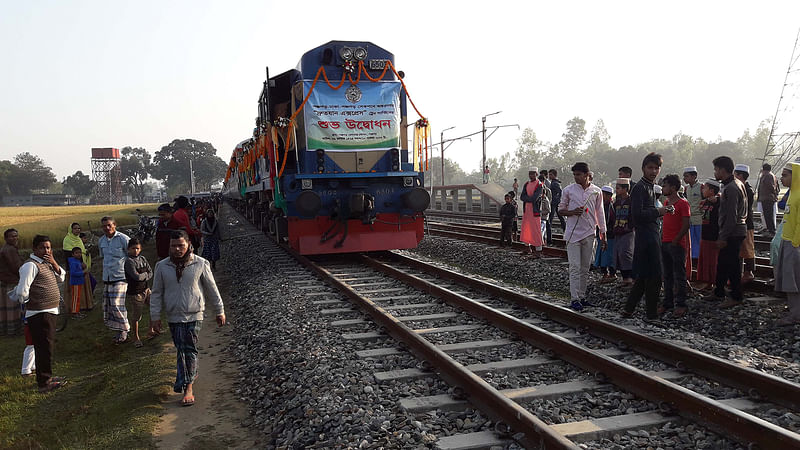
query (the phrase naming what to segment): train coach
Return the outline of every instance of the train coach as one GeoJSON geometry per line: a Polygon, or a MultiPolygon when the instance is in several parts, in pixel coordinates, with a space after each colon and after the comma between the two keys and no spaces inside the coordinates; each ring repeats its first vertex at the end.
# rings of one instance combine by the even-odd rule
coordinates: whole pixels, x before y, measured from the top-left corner
{"type": "Polygon", "coordinates": [[[423,211],[429,206],[430,196],[424,187],[424,170],[428,163],[428,146],[430,127],[426,118],[419,113],[408,95],[402,73],[395,70],[393,54],[369,42],[331,41],[304,54],[296,68],[272,77],[267,74],[258,102],[258,115],[252,137],[239,143],[231,156],[223,190],[225,196],[253,222],[302,254],[361,252],[416,247],[423,236],[423,211]],[[406,116],[408,102],[420,118],[410,125],[406,116]],[[413,147],[409,149],[408,130],[413,129],[413,147]]]}

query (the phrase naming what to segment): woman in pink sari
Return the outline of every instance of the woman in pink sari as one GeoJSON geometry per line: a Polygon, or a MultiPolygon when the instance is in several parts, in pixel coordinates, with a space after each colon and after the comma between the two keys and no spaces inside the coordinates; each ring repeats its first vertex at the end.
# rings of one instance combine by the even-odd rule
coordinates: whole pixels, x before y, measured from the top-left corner
{"type": "Polygon", "coordinates": [[[529,254],[536,258],[540,258],[542,253],[543,240],[541,230],[541,207],[543,188],[541,183],[538,179],[538,168],[532,168],[529,172],[530,181],[526,182],[521,191],[519,200],[523,201],[523,215],[520,236],[520,240],[529,245],[524,254],[529,254]],[[531,251],[531,246],[535,247],[535,252],[531,251]]]}

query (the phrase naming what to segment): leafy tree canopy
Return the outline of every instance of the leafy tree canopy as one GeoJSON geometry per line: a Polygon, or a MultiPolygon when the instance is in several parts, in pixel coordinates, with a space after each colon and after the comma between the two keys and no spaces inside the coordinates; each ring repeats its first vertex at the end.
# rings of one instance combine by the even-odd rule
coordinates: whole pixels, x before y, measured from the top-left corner
{"type": "Polygon", "coordinates": [[[216,155],[216,150],[211,144],[191,139],[176,139],[155,153],[150,174],[157,179],[163,180],[166,188],[173,194],[177,189],[188,191],[190,186],[190,161],[192,161],[196,188],[201,191],[210,190],[211,185],[221,181],[224,177],[227,166],[223,160],[216,155]]]}
{"type": "Polygon", "coordinates": [[[62,183],[64,193],[82,196],[87,196],[91,195],[96,182],[90,179],[88,174],[83,174],[82,171],[77,171],[76,173],[65,178],[62,183]]]}
{"type": "Polygon", "coordinates": [[[44,190],[57,181],[56,177],[50,167],[46,166],[43,160],[39,157],[28,152],[18,154],[14,157],[13,166],[8,176],[8,185],[11,194],[18,195],[24,195],[32,193],[35,190],[44,190]]]}
{"type": "Polygon", "coordinates": [[[153,169],[151,161],[151,156],[146,149],[138,147],[134,148],[126,146],[121,151],[121,159],[120,163],[121,175],[126,191],[132,195],[138,202],[143,203],[145,198],[146,192],[145,184],[153,169]]]}

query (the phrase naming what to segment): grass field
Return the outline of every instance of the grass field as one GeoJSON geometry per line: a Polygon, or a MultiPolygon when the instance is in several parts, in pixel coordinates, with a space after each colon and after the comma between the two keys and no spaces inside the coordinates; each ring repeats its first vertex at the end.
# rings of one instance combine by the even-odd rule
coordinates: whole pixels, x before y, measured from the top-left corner
{"type": "Polygon", "coordinates": [[[100,219],[104,216],[113,216],[119,226],[134,225],[138,223],[136,212],[137,207],[146,215],[156,215],[157,204],[130,204],[128,205],[87,205],[44,207],[0,207],[0,230],[11,228],[18,229],[20,236],[20,248],[27,249],[31,247],[33,237],[37,234],[42,234],[50,236],[54,247],[59,248],[69,228],[70,224],[75,222],[80,223],[84,231],[89,230],[89,224],[95,233],[100,234],[100,219]]]}
{"type": "MultiPolygon", "coordinates": [[[[143,348],[135,348],[131,342],[116,346],[111,342],[112,334],[102,323],[102,284],[95,291],[95,308],[82,320],[70,320],[66,330],[56,333],[54,375],[67,377],[68,383],[63,388],[45,395],[37,393],[35,379],[20,377],[20,366],[24,346],[24,337],[0,337],[0,448],[22,449],[133,448],[156,448],[152,435],[163,408],[161,402],[169,394],[174,378],[175,365],[169,332],[147,342],[143,348]]],[[[154,243],[148,243],[142,252],[152,264],[156,260],[154,243]]],[[[149,323],[149,311],[146,307],[140,325],[145,331],[149,323]]],[[[100,279],[101,264],[94,264],[92,272],[100,279]]]]}

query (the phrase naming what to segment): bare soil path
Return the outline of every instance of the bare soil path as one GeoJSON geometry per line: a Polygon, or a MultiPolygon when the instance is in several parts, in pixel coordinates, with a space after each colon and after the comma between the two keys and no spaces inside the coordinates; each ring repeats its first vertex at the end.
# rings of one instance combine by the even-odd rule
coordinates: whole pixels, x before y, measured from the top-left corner
{"type": "MultiPolygon", "coordinates": [[[[181,407],[182,394],[172,392],[164,402],[165,412],[155,432],[155,438],[159,448],[170,449],[246,449],[259,447],[259,441],[255,433],[243,425],[249,422],[248,406],[237,397],[235,383],[238,376],[237,363],[228,350],[232,340],[232,327],[236,326],[236,318],[231,315],[231,311],[226,310],[228,324],[222,328],[217,327],[212,315],[207,317],[199,334],[198,344],[200,349],[198,378],[194,385],[195,403],[192,407],[181,407]]],[[[225,269],[218,261],[217,282],[224,301],[231,281],[227,276],[225,269]]],[[[164,346],[164,351],[174,354],[175,350],[171,341],[167,341],[164,346]]]]}

